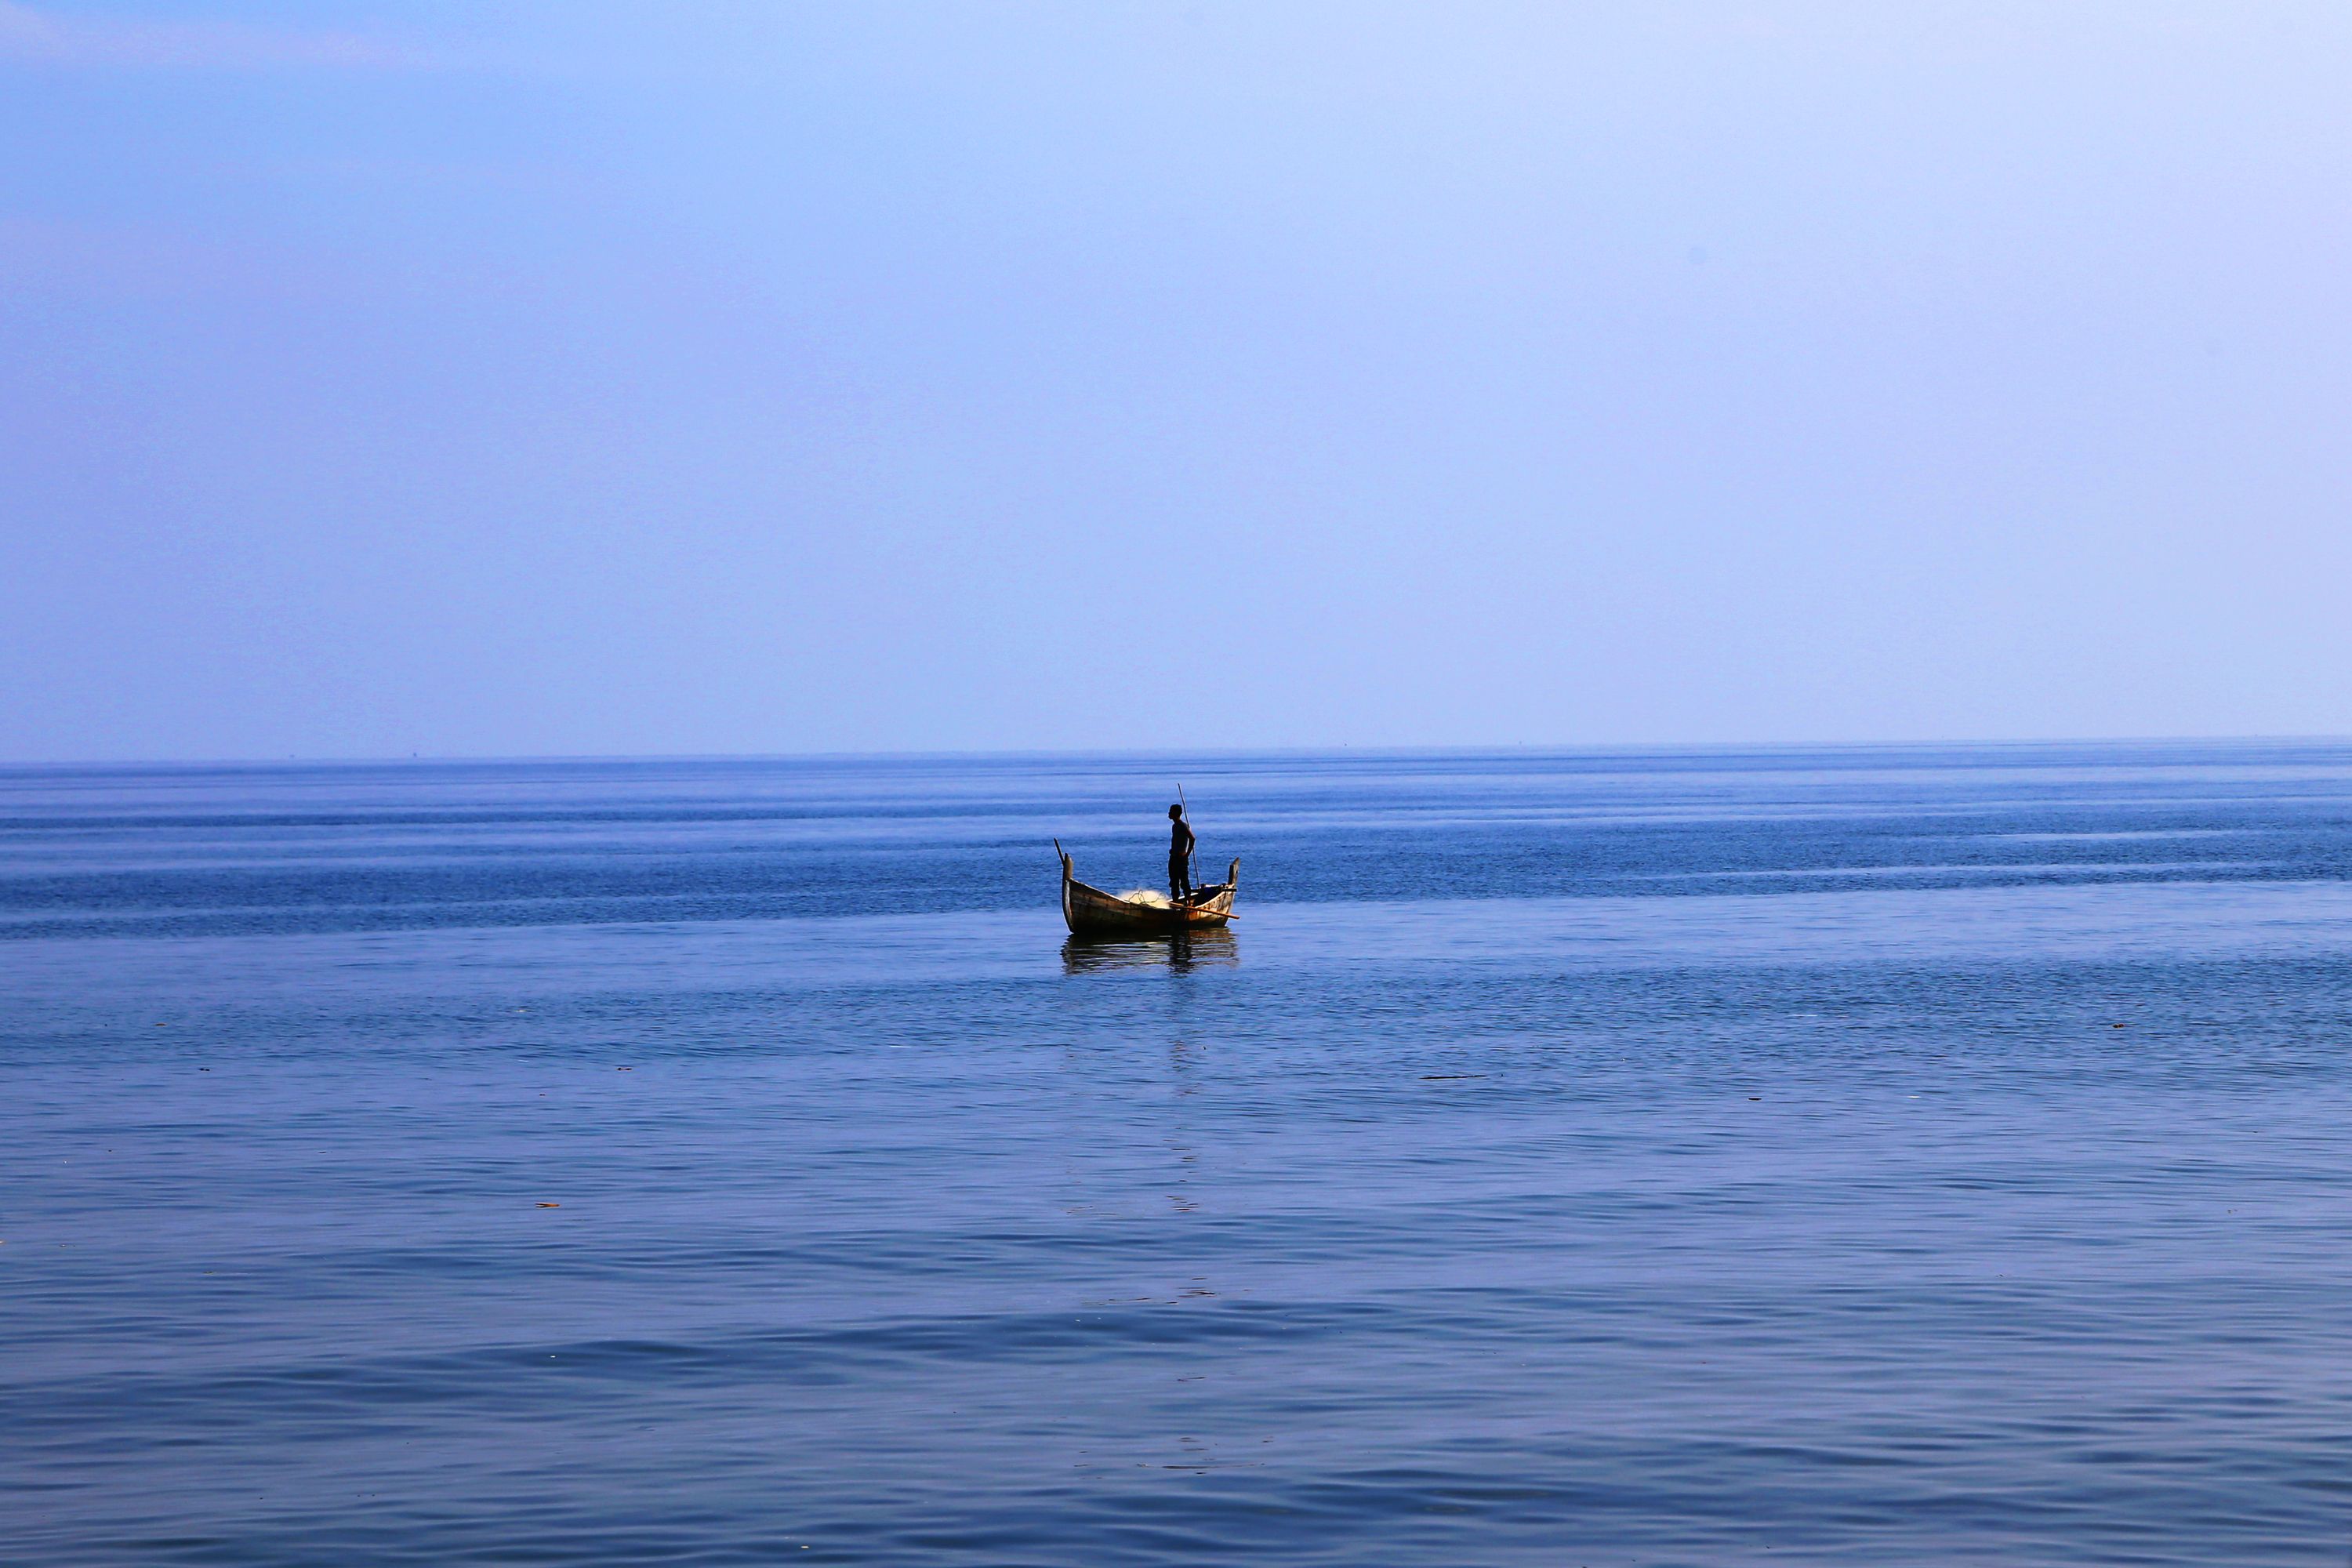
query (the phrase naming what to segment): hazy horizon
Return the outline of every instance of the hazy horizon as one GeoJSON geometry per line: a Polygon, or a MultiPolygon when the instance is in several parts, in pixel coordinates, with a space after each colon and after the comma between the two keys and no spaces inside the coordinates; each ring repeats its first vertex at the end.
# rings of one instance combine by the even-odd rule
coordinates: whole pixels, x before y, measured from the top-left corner
{"type": "Polygon", "coordinates": [[[952,9],[354,0],[332,5],[1,1],[0,491],[0,761],[70,763],[1793,745],[2332,737],[2352,731],[2350,327],[2340,282],[2352,252],[2352,13],[2322,5],[1688,4],[1577,13],[1542,5],[978,5],[952,9]]]}
{"type": "Polygon", "coordinates": [[[1824,754],[1828,752],[1998,752],[2001,750],[2110,750],[2116,753],[2163,748],[2318,748],[2352,744],[2352,736],[1926,736],[1906,741],[1454,741],[1419,745],[1359,745],[1344,740],[1327,745],[1086,745],[982,748],[885,748],[806,752],[410,752],[402,757],[387,752],[289,752],[278,757],[44,757],[0,762],[0,771],[71,771],[80,769],[257,769],[282,763],[372,767],[415,761],[417,764],[661,764],[665,762],[1046,762],[1166,757],[1173,762],[1265,762],[1269,759],[1328,759],[1348,752],[1373,757],[1491,757],[1501,752],[1526,752],[1550,757],[1673,757],[1676,754],[1824,754]]]}

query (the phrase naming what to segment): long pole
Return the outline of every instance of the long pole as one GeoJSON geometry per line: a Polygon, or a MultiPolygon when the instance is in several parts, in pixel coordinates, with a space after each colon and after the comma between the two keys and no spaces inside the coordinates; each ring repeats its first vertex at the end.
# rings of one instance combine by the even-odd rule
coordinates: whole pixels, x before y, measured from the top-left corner
{"type": "MultiPolygon", "coordinates": [[[[1197,835],[1193,836],[1188,849],[1188,880],[1197,888],[1197,835]]],[[[1179,784],[1180,805],[1183,807],[1188,833],[1192,831],[1189,816],[1189,805],[1185,800],[1181,781],[1179,784]]]]}

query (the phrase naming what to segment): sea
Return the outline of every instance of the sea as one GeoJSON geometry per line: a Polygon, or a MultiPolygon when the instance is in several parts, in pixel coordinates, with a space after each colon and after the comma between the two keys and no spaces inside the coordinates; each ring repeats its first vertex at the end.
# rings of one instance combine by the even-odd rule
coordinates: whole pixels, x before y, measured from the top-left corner
{"type": "Polygon", "coordinates": [[[0,773],[0,1563],[33,1565],[676,1564],[1129,1565],[2333,1564],[2352,1558],[2352,744],[2225,743],[18,768],[0,773]],[[1179,786],[1199,831],[1203,880],[1238,860],[1238,917],[1225,934],[1129,944],[1070,941],[1058,912],[1056,839],[1097,887],[1156,886],[1179,786]]]}

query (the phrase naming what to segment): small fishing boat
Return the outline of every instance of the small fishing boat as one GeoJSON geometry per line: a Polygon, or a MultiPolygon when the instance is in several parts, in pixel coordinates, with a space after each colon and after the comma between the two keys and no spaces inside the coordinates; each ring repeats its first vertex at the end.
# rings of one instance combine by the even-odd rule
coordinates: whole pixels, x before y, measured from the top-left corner
{"type": "Polygon", "coordinates": [[[1066,922],[1073,935],[1142,937],[1224,926],[1231,919],[1238,873],[1238,858],[1233,859],[1225,883],[1194,889],[1182,902],[1173,902],[1156,893],[1142,891],[1116,896],[1076,880],[1071,855],[1054,843],[1062,866],[1061,901],[1066,922]]]}

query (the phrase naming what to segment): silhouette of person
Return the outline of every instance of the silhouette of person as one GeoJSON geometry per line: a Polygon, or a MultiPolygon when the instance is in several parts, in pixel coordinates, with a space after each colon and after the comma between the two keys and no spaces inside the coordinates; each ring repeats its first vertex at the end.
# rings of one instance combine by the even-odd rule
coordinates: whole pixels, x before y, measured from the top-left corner
{"type": "Polygon", "coordinates": [[[1190,855],[1195,841],[1192,831],[1183,819],[1183,809],[1181,805],[1171,805],[1167,812],[1172,825],[1169,863],[1169,879],[1171,900],[1181,902],[1192,892],[1189,871],[1190,855]]]}

